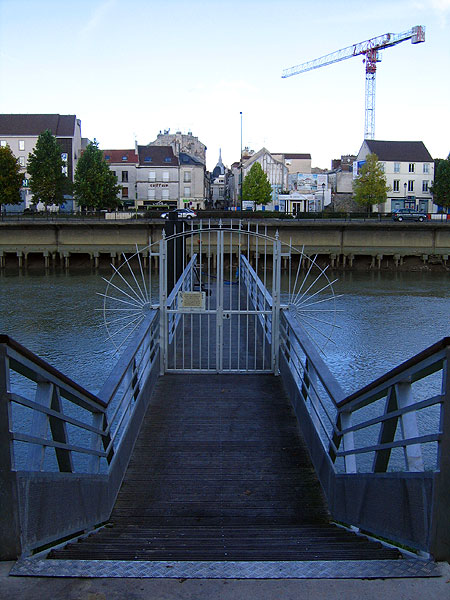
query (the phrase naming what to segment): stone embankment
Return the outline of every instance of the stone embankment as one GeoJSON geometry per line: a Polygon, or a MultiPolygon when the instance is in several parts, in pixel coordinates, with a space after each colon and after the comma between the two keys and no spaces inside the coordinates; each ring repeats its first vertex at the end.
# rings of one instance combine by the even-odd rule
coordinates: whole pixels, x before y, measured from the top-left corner
{"type": "MultiPolygon", "coordinates": [[[[253,219],[251,226],[253,232],[257,226],[259,232],[274,237],[278,234],[282,242],[303,250],[309,256],[317,256],[320,262],[339,269],[398,269],[405,270],[450,269],[450,223],[427,222],[423,223],[397,223],[390,221],[373,222],[313,221],[286,221],[274,219],[263,219],[256,224],[253,219]]],[[[128,221],[32,222],[0,222],[0,268],[24,268],[35,266],[50,268],[56,266],[65,268],[90,265],[94,268],[111,263],[118,264],[123,260],[123,254],[128,256],[136,252],[136,245],[141,249],[153,244],[152,252],[157,252],[157,242],[161,239],[164,223],[161,219],[128,221]]],[[[252,261],[265,250],[257,244],[255,236],[247,249],[252,261]]],[[[210,235],[210,257],[214,263],[215,256],[214,235],[210,235]]],[[[157,260],[145,249],[144,254],[146,265],[150,259],[155,267],[157,260]]],[[[218,221],[203,222],[203,227],[219,228],[218,221]]],[[[187,244],[187,255],[196,247],[195,242],[187,244]]],[[[232,248],[228,255],[236,256],[237,248],[232,248]]],[[[229,221],[223,220],[222,227],[229,227],[229,221]]],[[[247,223],[243,220],[242,227],[247,229],[247,223]]],[[[238,227],[238,221],[233,221],[233,227],[238,227]]],[[[267,245],[266,251],[270,254],[272,249],[267,245]]]]}

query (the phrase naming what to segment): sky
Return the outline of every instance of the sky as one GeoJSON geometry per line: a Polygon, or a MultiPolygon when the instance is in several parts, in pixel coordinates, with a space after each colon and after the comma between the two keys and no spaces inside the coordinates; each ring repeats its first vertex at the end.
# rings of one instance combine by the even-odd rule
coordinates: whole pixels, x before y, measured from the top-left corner
{"type": "Polygon", "coordinates": [[[345,0],[210,1],[202,0],[21,0],[0,0],[0,113],[74,113],[81,121],[83,138],[96,139],[102,149],[124,149],[153,142],[160,130],[191,132],[207,146],[207,168],[214,169],[221,147],[223,163],[228,166],[240,158],[242,113],[242,144],[256,151],[264,146],[272,153],[311,153],[313,167],[330,168],[332,158],[358,153],[364,134],[365,69],[361,56],[282,80],[282,70],[388,32],[400,33],[420,24],[426,28],[426,42],[415,46],[408,41],[383,51],[376,75],[375,140],[423,140],[433,158],[445,158],[450,151],[450,0],[345,0]]]}

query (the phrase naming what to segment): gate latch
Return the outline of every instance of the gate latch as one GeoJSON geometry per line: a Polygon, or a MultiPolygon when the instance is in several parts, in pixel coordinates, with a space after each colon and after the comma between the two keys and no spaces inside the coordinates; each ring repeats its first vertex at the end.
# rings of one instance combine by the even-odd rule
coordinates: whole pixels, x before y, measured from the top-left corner
{"type": "Polygon", "coordinates": [[[223,317],[224,321],[226,319],[230,319],[231,317],[231,313],[227,312],[225,312],[223,313],[223,317]]]}

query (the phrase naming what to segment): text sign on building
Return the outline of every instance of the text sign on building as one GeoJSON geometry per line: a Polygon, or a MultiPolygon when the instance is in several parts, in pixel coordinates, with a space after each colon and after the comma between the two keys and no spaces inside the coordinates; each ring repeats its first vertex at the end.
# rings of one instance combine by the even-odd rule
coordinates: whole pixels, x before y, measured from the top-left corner
{"type": "Polygon", "coordinates": [[[205,292],[197,291],[180,291],[178,294],[178,310],[181,310],[185,312],[197,312],[205,310],[205,292]]]}
{"type": "Polygon", "coordinates": [[[150,188],[168,188],[169,186],[168,184],[160,183],[150,183],[148,184],[150,188]]]}

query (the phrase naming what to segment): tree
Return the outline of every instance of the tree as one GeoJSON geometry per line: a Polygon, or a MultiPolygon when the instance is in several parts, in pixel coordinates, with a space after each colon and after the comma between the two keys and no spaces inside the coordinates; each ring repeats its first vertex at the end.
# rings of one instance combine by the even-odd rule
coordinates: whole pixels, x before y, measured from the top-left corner
{"type": "Polygon", "coordinates": [[[272,188],[270,183],[259,162],[255,162],[246,176],[243,182],[242,193],[242,197],[243,201],[253,201],[255,208],[257,204],[264,205],[268,204],[272,198],[272,188]]]}
{"type": "Polygon", "coordinates": [[[20,169],[21,169],[18,159],[13,154],[8,146],[0,147],[0,210],[2,205],[10,205],[19,204],[22,200],[20,192],[24,176],[20,169]]]}
{"type": "Polygon", "coordinates": [[[107,208],[115,208],[121,204],[121,200],[118,196],[121,188],[117,183],[117,178],[109,168],[98,145],[97,141],[90,142],[79,159],[75,173],[74,184],[74,194],[77,201],[81,206],[85,206],[96,209],[107,208]]]}
{"type": "Polygon", "coordinates": [[[63,172],[64,163],[61,156],[62,150],[55,136],[54,137],[49,129],[41,133],[38,137],[34,151],[30,155],[28,161],[27,170],[30,176],[29,181],[29,186],[33,194],[33,203],[36,204],[40,201],[46,206],[54,204],[59,205],[65,202],[64,194],[69,193],[70,189],[70,182],[63,172]]]}
{"type": "Polygon", "coordinates": [[[433,194],[433,202],[447,209],[450,207],[450,153],[446,160],[438,160],[434,181],[431,187],[431,191],[433,194]]]}
{"type": "Polygon", "coordinates": [[[381,165],[378,161],[376,154],[369,154],[364,164],[361,168],[359,176],[353,182],[354,200],[360,205],[366,207],[370,214],[373,204],[383,204],[387,199],[387,193],[391,189],[386,183],[386,179],[381,165]]]}

